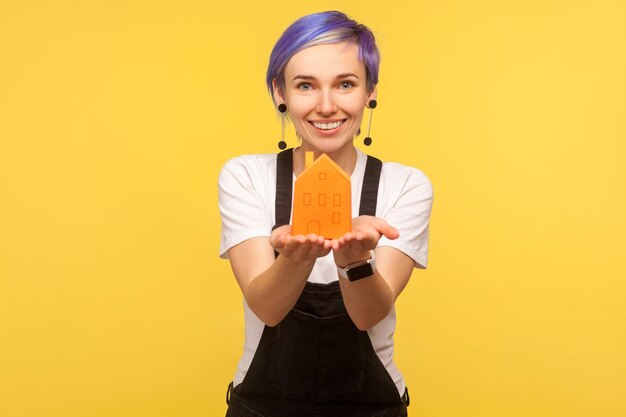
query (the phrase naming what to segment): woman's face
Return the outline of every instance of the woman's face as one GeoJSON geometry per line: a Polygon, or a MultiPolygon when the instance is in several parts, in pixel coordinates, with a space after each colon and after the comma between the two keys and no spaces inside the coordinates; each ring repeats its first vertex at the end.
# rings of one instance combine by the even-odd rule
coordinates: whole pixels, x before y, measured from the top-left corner
{"type": "Polygon", "coordinates": [[[375,90],[369,95],[367,91],[365,64],[358,59],[358,45],[341,42],[339,43],[318,45],[304,49],[296,54],[289,60],[284,72],[285,84],[282,96],[275,88],[275,97],[282,97],[286,105],[297,132],[302,139],[303,149],[332,154],[353,147],[353,139],[361,123],[365,106],[369,99],[375,99],[375,90]]]}

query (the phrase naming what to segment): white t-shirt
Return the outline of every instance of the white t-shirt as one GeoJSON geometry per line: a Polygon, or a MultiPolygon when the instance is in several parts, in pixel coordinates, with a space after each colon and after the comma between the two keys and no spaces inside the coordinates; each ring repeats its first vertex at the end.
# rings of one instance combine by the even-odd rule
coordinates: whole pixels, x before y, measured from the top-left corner
{"type": "MultiPolygon", "coordinates": [[[[219,203],[222,219],[220,257],[227,259],[230,248],[250,238],[264,236],[269,238],[275,222],[276,154],[242,155],[230,160],[223,167],[219,177],[219,203]]],[[[431,183],[421,171],[395,163],[386,163],[382,167],[375,217],[381,217],[400,231],[399,239],[392,240],[382,237],[377,246],[389,246],[398,249],[413,259],[417,268],[425,268],[427,264],[429,222],[433,195],[431,183]]],[[[393,361],[393,338],[396,322],[394,308],[388,316],[368,331],[374,350],[395,383],[401,396],[405,388],[403,377],[393,361]]],[[[250,365],[264,329],[264,324],[251,310],[244,300],[245,334],[244,351],[234,378],[234,386],[242,382],[250,365]]],[[[351,176],[352,194],[352,217],[358,217],[360,197],[367,156],[357,148],[357,163],[351,176]]],[[[337,280],[336,267],[331,254],[317,260],[308,280],[317,283],[327,283],[337,280]]]]}

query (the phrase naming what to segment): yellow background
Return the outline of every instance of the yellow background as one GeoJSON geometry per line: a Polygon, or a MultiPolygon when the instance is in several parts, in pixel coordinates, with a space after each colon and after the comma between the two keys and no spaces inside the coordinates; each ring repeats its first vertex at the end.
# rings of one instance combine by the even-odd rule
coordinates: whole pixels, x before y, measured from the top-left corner
{"type": "MultiPolygon", "coordinates": [[[[225,412],[224,393],[240,355],[243,340],[241,298],[227,262],[217,259],[220,222],[217,207],[217,174],[229,157],[244,153],[275,152],[280,127],[263,82],[269,51],[283,29],[300,15],[337,8],[374,28],[383,56],[378,102],[374,117],[372,155],[422,168],[435,185],[435,204],[432,218],[429,270],[417,271],[398,303],[397,360],[412,391],[411,415],[428,417],[515,416],[619,417],[626,415],[626,75],[626,4],[622,1],[297,1],[1,1],[0,15],[0,415],[10,417],[130,416],[171,417],[220,416],[225,412]]],[[[289,145],[298,143],[290,129],[289,145]]]]}

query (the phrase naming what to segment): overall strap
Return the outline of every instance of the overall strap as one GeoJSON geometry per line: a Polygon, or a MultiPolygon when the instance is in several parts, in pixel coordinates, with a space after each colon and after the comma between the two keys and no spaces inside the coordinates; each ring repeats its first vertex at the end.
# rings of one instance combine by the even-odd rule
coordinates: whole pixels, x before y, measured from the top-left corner
{"type": "Polygon", "coordinates": [[[377,197],[382,167],[382,161],[376,158],[368,155],[364,174],[359,211],[359,215],[366,215],[375,216],[376,212],[377,197]]]}
{"type": "MultiPolygon", "coordinates": [[[[293,149],[290,148],[281,152],[277,156],[276,187],[275,212],[275,223],[274,228],[288,224],[291,216],[292,195],[293,181],[293,149]]],[[[359,215],[368,215],[375,216],[376,212],[377,197],[382,167],[382,162],[378,159],[368,155],[364,174],[359,211],[359,215]]]]}
{"type": "Polygon", "coordinates": [[[275,222],[274,229],[280,226],[289,224],[291,213],[292,198],[293,178],[293,147],[280,152],[277,156],[276,187],[275,212],[275,222]]]}

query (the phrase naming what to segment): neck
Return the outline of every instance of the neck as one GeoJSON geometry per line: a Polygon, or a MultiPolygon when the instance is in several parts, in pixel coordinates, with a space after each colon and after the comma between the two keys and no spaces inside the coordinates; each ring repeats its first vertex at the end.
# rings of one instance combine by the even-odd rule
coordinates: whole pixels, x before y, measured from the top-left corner
{"type": "MultiPolygon", "coordinates": [[[[350,145],[336,151],[327,153],[325,154],[329,157],[349,175],[351,175],[354,170],[356,165],[357,155],[356,149],[351,142],[350,145]]],[[[305,152],[310,151],[314,152],[314,159],[316,159],[324,153],[317,149],[312,149],[304,143],[302,145],[294,150],[294,157],[293,166],[295,175],[298,176],[305,170],[305,152]]]]}

